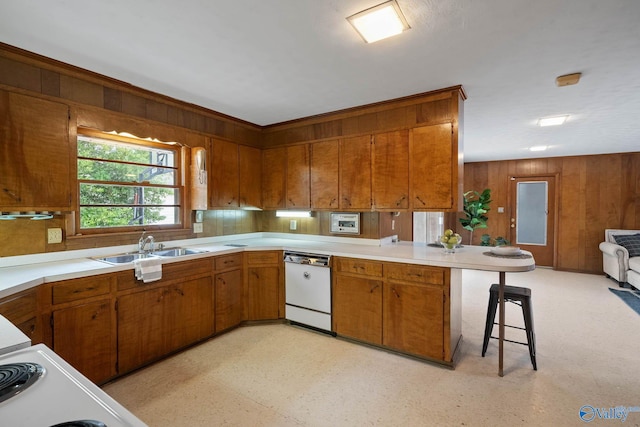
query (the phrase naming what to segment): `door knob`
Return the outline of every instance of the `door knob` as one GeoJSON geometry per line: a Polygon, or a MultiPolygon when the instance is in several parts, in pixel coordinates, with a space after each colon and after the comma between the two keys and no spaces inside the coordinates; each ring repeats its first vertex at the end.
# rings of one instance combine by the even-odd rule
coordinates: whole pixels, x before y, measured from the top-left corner
{"type": "Polygon", "coordinates": [[[515,224],[511,224],[511,228],[515,228],[515,224]]]}

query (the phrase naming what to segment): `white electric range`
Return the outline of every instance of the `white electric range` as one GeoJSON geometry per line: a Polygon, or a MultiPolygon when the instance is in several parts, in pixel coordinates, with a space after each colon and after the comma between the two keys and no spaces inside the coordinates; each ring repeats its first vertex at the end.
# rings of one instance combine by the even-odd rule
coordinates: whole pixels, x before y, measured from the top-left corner
{"type": "MultiPolygon", "coordinates": [[[[15,427],[44,427],[48,426],[83,427],[137,427],[146,425],[55,353],[43,344],[27,347],[19,334],[14,334],[19,339],[14,343],[9,343],[5,340],[0,340],[4,350],[0,350],[0,425],[15,427]]],[[[11,328],[1,324],[2,337],[7,337],[11,328]]]]}

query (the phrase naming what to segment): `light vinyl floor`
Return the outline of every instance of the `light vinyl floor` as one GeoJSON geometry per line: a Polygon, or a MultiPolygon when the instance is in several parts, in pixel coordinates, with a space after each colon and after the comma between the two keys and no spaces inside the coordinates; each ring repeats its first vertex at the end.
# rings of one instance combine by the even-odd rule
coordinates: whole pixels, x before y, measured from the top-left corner
{"type": "MultiPolygon", "coordinates": [[[[491,339],[486,357],[480,357],[490,283],[498,281],[497,273],[463,271],[463,340],[458,364],[454,370],[284,324],[274,324],[242,327],[104,386],[104,390],[151,426],[512,426],[527,425],[550,426],[578,426],[587,424],[578,417],[583,404],[599,408],[640,406],[640,317],[607,289],[618,285],[602,276],[562,272],[539,268],[532,272],[507,274],[507,284],[531,287],[537,345],[538,371],[533,371],[526,346],[505,343],[505,377],[497,376],[497,341],[491,339]]],[[[520,307],[507,303],[507,323],[523,325],[520,307]]],[[[622,426],[640,426],[640,413],[631,412],[622,426]]],[[[621,420],[596,419],[588,425],[620,426],[621,420]]],[[[507,329],[507,337],[523,339],[507,329]]]]}

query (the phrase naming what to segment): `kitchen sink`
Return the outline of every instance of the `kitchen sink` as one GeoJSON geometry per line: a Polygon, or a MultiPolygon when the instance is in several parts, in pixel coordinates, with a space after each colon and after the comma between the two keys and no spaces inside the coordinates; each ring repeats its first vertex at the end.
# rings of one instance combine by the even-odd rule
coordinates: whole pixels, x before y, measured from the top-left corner
{"type": "Polygon", "coordinates": [[[152,258],[156,258],[156,256],[151,254],[141,253],[132,253],[128,254],[123,254],[117,255],[98,258],[94,259],[112,264],[121,264],[130,263],[134,261],[139,259],[152,258]]]}
{"type": "Polygon", "coordinates": [[[185,248],[169,248],[171,249],[166,249],[153,252],[153,255],[164,257],[172,257],[190,255],[204,253],[208,251],[185,248]]]}

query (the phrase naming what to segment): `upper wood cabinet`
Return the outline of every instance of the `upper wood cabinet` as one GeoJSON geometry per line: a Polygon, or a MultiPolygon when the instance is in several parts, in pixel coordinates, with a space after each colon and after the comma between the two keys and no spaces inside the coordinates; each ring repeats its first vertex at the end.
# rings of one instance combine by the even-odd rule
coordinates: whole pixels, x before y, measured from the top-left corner
{"type": "Polygon", "coordinates": [[[339,208],[339,192],[340,144],[339,140],[311,143],[310,189],[311,195],[311,208],[315,210],[328,209],[335,209],[339,208]]]}
{"type": "Polygon", "coordinates": [[[368,135],[342,139],[340,143],[340,171],[339,178],[340,200],[339,207],[343,210],[371,210],[371,137],[368,135]]]}
{"type": "Polygon", "coordinates": [[[391,132],[373,135],[372,175],[372,197],[374,210],[407,210],[409,205],[409,130],[391,132]]]}
{"type": "Polygon", "coordinates": [[[285,207],[291,209],[310,209],[310,149],[309,144],[292,146],[287,147],[286,192],[286,200],[285,207]]]}
{"type": "Polygon", "coordinates": [[[257,148],[241,145],[239,145],[239,206],[242,208],[251,207],[258,208],[262,206],[261,198],[262,194],[261,178],[262,162],[261,150],[257,148]]]}
{"type": "Polygon", "coordinates": [[[238,155],[238,145],[234,143],[213,138],[211,146],[210,199],[210,207],[215,208],[226,208],[239,207],[239,183],[240,181],[238,155]]]}
{"type": "Polygon", "coordinates": [[[285,191],[286,169],[286,147],[281,147],[262,150],[262,203],[264,209],[279,209],[285,207],[285,191]]]}
{"type": "Polygon", "coordinates": [[[210,208],[261,207],[261,179],[262,161],[260,149],[213,138],[212,141],[210,197],[210,208]]]}
{"type": "Polygon", "coordinates": [[[71,191],[75,186],[70,175],[72,163],[74,159],[69,139],[69,109],[67,105],[32,97],[0,90],[0,207],[12,210],[70,210],[72,202],[71,191]]]}
{"type": "Polygon", "coordinates": [[[310,149],[309,144],[290,146],[263,150],[262,175],[262,199],[264,209],[310,209],[310,149]]]}
{"type": "Polygon", "coordinates": [[[435,125],[415,128],[410,131],[410,165],[411,175],[410,179],[411,185],[410,197],[412,210],[451,210],[456,208],[456,200],[458,180],[457,167],[458,150],[454,148],[452,126],[451,122],[435,125]]]}

